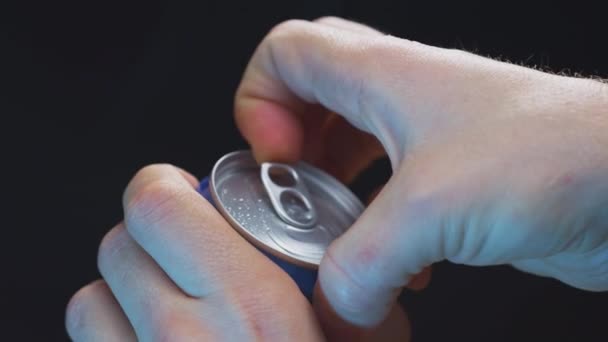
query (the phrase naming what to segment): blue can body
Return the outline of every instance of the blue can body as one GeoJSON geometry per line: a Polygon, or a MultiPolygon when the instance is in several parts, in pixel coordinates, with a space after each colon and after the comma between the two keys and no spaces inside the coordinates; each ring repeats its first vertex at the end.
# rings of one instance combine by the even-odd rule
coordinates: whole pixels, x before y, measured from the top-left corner
{"type": "MultiPolygon", "coordinates": [[[[265,255],[282,269],[294,280],[304,295],[310,300],[312,299],[312,295],[317,276],[317,271],[295,265],[289,262],[257,248],[265,255]]],[[[213,205],[216,206],[215,204],[209,188],[209,180],[207,176],[199,182],[198,192],[213,205]]]]}

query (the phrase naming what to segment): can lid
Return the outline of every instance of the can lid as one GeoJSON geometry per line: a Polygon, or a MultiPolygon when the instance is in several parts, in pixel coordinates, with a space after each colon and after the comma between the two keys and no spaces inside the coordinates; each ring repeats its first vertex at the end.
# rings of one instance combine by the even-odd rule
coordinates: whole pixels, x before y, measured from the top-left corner
{"type": "Polygon", "coordinates": [[[219,160],[214,167],[210,179],[210,189],[217,208],[236,230],[255,246],[278,257],[303,267],[316,268],[329,244],[348,229],[365,209],[358,198],[345,186],[328,174],[308,164],[301,162],[292,165],[276,163],[257,164],[250,151],[237,151],[226,155],[219,160]]]}
{"type": "Polygon", "coordinates": [[[260,176],[266,192],[277,215],[286,223],[301,228],[312,228],[315,226],[317,219],[316,209],[312,202],[313,199],[304,182],[299,176],[298,172],[289,165],[280,163],[270,163],[266,162],[261,165],[260,176]]]}

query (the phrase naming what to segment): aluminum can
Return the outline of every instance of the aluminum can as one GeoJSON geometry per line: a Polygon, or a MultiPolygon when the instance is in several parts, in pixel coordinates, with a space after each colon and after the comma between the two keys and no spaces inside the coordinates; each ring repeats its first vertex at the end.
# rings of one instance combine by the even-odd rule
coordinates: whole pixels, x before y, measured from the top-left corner
{"type": "Polygon", "coordinates": [[[211,175],[205,178],[200,182],[198,191],[217,209],[233,228],[292,277],[304,294],[310,301],[317,276],[317,269],[328,246],[351,226],[364,210],[362,203],[347,187],[328,174],[304,162],[292,164],[276,163],[256,163],[250,151],[237,151],[228,154],[219,159],[213,168],[211,175]]]}

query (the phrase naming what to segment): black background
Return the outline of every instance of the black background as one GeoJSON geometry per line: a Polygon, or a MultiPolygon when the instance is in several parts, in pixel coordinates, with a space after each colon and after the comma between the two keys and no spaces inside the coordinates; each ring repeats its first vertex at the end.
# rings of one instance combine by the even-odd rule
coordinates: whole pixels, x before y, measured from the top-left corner
{"type": "MultiPolygon", "coordinates": [[[[203,176],[221,154],[247,146],[236,131],[231,117],[233,94],[245,65],[256,45],[273,25],[290,18],[312,19],[330,14],[358,20],[395,35],[439,46],[461,48],[530,65],[608,77],[605,17],[599,4],[578,2],[517,4],[512,2],[420,1],[318,1],[288,2],[184,2],[58,1],[20,2],[15,6],[2,4],[0,83],[3,215],[0,280],[1,332],[10,341],[64,340],[64,308],[72,292],[99,276],[96,267],[97,245],[106,231],[121,219],[120,196],[125,184],[137,169],[152,162],[171,162],[203,176]]],[[[553,281],[519,273],[507,267],[471,268],[442,263],[436,266],[431,286],[420,294],[405,293],[405,301],[413,323],[414,341],[546,341],[607,341],[606,319],[608,295],[579,291],[553,281]]],[[[357,183],[357,190],[360,194],[386,176],[387,166],[382,164],[357,183]]]]}

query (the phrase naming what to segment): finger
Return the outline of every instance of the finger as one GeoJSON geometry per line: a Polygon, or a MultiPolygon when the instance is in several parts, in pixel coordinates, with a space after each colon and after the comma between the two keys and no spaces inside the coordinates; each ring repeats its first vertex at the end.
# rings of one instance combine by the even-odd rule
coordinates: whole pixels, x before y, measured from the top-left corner
{"type": "Polygon", "coordinates": [[[326,16],[315,20],[314,22],[333,27],[350,31],[356,33],[365,35],[376,36],[383,34],[379,31],[366,25],[362,24],[352,21],[343,19],[338,17],[330,16],[326,16]]]}
{"type": "Polygon", "coordinates": [[[196,189],[199,185],[199,179],[184,169],[178,168],[177,169],[180,173],[191,186],[196,189]]]}
{"type": "MultiPolygon", "coordinates": [[[[298,116],[301,121],[304,142],[301,154],[303,160],[311,162],[346,183],[350,183],[355,177],[375,160],[384,155],[384,151],[380,143],[372,136],[353,127],[345,119],[334,113],[330,112],[321,105],[304,105],[302,112],[298,116]]],[[[371,35],[381,35],[381,33],[367,26],[336,17],[322,17],[313,22],[330,27],[348,31],[353,33],[371,35]]]]}
{"type": "Polygon", "coordinates": [[[412,290],[421,290],[427,287],[430,282],[432,273],[432,269],[430,266],[423,268],[423,269],[419,274],[413,275],[411,279],[407,285],[407,289],[408,288],[412,290]]]}
{"type": "MultiPolygon", "coordinates": [[[[431,279],[432,270],[431,265],[423,269],[420,273],[413,275],[409,282],[407,283],[406,287],[412,290],[421,290],[427,287],[431,279]]],[[[373,191],[369,196],[367,201],[368,205],[373,202],[373,201],[377,196],[380,192],[384,186],[381,186],[373,191]]]]}
{"type": "Polygon", "coordinates": [[[114,341],[137,341],[135,334],[127,318],[105,282],[102,280],[97,280],[81,289],[73,296],[68,305],[66,315],[66,325],[67,331],[71,339],[76,342],[83,341],[91,342],[114,341]]]}
{"type": "Polygon", "coordinates": [[[328,119],[323,129],[323,147],[318,156],[315,164],[346,184],[350,183],[363,171],[367,168],[375,161],[384,156],[385,152],[380,142],[372,135],[355,128],[342,117],[335,115],[328,119]]]}
{"type": "MultiPolygon", "coordinates": [[[[278,267],[240,236],[202,196],[193,190],[171,165],[153,165],[140,170],[129,184],[124,194],[125,220],[129,233],[183,291],[211,308],[221,306],[225,311],[223,315],[214,310],[203,320],[215,327],[226,327],[225,317],[239,316],[239,321],[248,321],[255,327],[254,331],[262,336],[268,334],[283,336],[299,335],[311,338],[319,333],[312,310],[294,282],[278,267]],[[284,306],[293,307],[287,314],[275,311],[269,320],[268,312],[284,306]],[[288,316],[296,314],[302,320],[292,320],[288,316]]],[[[247,333],[249,325],[230,326],[230,335],[247,333]]]]}
{"type": "Polygon", "coordinates": [[[182,293],[144,250],[130,237],[123,224],[119,224],[105,236],[100,246],[98,257],[98,265],[100,272],[132,325],[139,339],[144,340],[151,340],[160,333],[156,328],[158,322],[169,320],[173,321],[192,305],[193,300],[182,293]]]}
{"type": "Polygon", "coordinates": [[[337,314],[346,321],[357,326],[373,327],[383,320],[390,311],[403,287],[411,281],[413,287],[425,285],[431,275],[424,268],[443,258],[444,249],[435,247],[441,245],[437,240],[443,236],[436,231],[442,224],[432,221],[441,215],[434,215],[433,200],[414,200],[406,194],[391,185],[400,175],[393,177],[359,219],[350,229],[330,246],[321,263],[319,271],[319,283],[322,291],[337,314]],[[414,280],[415,275],[423,272],[418,281],[414,280]]]}
{"type": "MultiPolygon", "coordinates": [[[[317,23],[302,21],[289,21],[274,28],[256,50],[247,68],[235,97],[235,120],[242,134],[251,145],[257,160],[273,159],[296,160],[301,157],[302,146],[305,142],[301,123],[298,117],[306,114],[304,108],[311,103],[318,104],[341,115],[354,126],[378,137],[390,156],[397,153],[402,134],[397,134],[403,125],[396,125],[389,122],[385,98],[387,82],[381,64],[372,61],[368,56],[375,56],[373,60],[381,60],[386,53],[385,48],[378,41],[385,38],[381,36],[370,39],[370,35],[363,35],[317,23]]],[[[409,44],[399,41],[407,48],[409,44]]],[[[413,60],[407,60],[410,66],[413,60]]]]}
{"type": "Polygon", "coordinates": [[[139,171],[129,184],[124,194],[125,222],[130,235],[156,262],[183,291],[194,297],[206,297],[213,293],[218,293],[228,288],[241,287],[255,276],[275,276],[279,270],[232,229],[219,213],[188,184],[172,165],[151,165],[139,171]]]}
{"type": "MultiPolygon", "coordinates": [[[[343,298],[337,297],[335,291],[327,291],[320,287],[319,281],[315,289],[314,307],[325,334],[332,340],[393,340],[397,341],[408,340],[410,335],[409,322],[401,307],[395,299],[400,290],[401,286],[391,287],[388,294],[384,293],[384,298],[378,298],[379,302],[376,302],[375,293],[366,293],[363,288],[356,285],[357,295],[365,299],[363,303],[373,306],[382,306],[381,318],[374,318],[373,323],[357,321],[349,310],[358,310],[360,301],[349,303],[342,302],[343,298]],[[333,297],[331,304],[328,299],[326,293],[333,297]],[[394,336],[401,336],[395,340],[394,336]],[[339,301],[336,305],[336,296],[339,301]],[[353,303],[353,307],[347,306],[353,303]]],[[[419,273],[412,276],[407,286],[411,289],[418,290],[427,286],[430,279],[430,267],[426,267],[419,273]]],[[[343,283],[336,283],[336,278],[345,281],[339,277],[344,275],[344,269],[335,270],[330,268],[330,272],[338,272],[338,278],[335,273],[329,280],[329,288],[334,289],[343,283]]],[[[382,186],[373,191],[368,198],[368,203],[373,203],[384,187],[382,186]]],[[[351,288],[356,279],[348,278],[351,288]]],[[[326,259],[322,263],[323,270],[326,271],[326,259]]],[[[329,277],[325,276],[324,281],[329,277]]],[[[384,282],[379,279],[379,283],[384,282]]]]}
{"type": "Polygon", "coordinates": [[[494,61],[455,50],[437,48],[385,35],[368,35],[320,23],[293,20],[278,25],[265,38],[255,51],[247,67],[235,96],[235,121],[245,139],[249,142],[258,161],[273,159],[293,161],[301,158],[305,135],[299,118],[306,115],[305,108],[311,104],[318,104],[343,117],[352,125],[377,137],[395,167],[404,157],[405,149],[428,142],[430,136],[437,137],[438,128],[464,127],[467,121],[463,117],[464,113],[483,113],[505,104],[507,100],[531,89],[528,69],[494,61]],[[478,97],[480,93],[504,95],[478,97]],[[462,101],[463,98],[475,98],[477,101],[462,101]],[[495,82],[498,77],[505,82],[495,82]]]}
{"type": "Polygon", "coordinates": [[[330,119],[335,115],[320,105],[314,104],[306,107],[305,112],[298,116],[301,121],[303,136],[303,145],[301,151],[301,159],[314,165],[320,158],[324,152],[325,147],[324,138],[324,133],[323,128],[330,119]]]}
{"type": "MultiPolygon", "coordinates": [[[[424,268],[419,274],[413,275],[409,282],[406,286],[410,289],[415,290],[419,290],[423,289],[427,287],[431,277],[431,266],[424,268]]],[[[373,191],[370,195],[368,199],[368,205],[373,202],[373,201],[378,195],[383,188],[383,186],[373,191]]]]}
{"type": "Polygon", "coordinates": [[[314,294],[314,308],[318,318],[321,323],[323,331],[328,341],[410,341],[410,323],[404,310],[399,304],[395,303],[392,309],[385,319],[377,326],[372,328],[368,328],[355,325],[345,321],[335,312],[318,286],[316,286],[314,294]]]}

